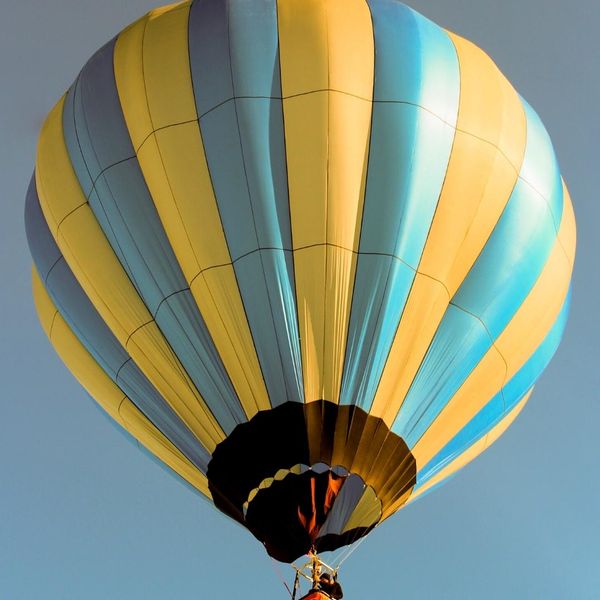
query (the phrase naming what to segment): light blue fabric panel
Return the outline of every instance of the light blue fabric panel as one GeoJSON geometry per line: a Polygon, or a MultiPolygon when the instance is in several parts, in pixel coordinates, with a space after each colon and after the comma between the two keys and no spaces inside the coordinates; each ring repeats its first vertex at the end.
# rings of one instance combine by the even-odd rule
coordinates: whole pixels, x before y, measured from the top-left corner
{"type": "Polygon", "coordinates": [[[417,477],[418,485],[422,485],[453,461],[493,428],[509,413],[510,413],[530,390],[547,366],[558,347],[566,324],[570,302],[570,292],[561,311],[550,331],[544,340],[528,360],[503,388],[503,389],[490,400],[465,427],[420,470],[417,477]]]}
{"type": "Polygon", "coordinates": [[[183,423],[177,415],[158,393],[151,383],[146,379],[133,361],[130,360],[123,364],[116,378],[116,383],[127,395],[132,401],[157,428],[201,471],[206,474],[211,455],[200,443],[190,430],[183,423]]]}
{"type": "Polygon", "coordinates": [[[148,191],[136,158],[114,165],[99,177],[89,198],[90,205],[111,246],[153,316],[164,298],[187,287],[186,282],[176,260],[148,191]]]}
{"type": "Polygon", "coordinates": [[[292,286],[288,284],[293,276],[293,260],[291,252],[286,252],[279,250],[262,250],[239,259],[235,265],[238,282],[243,295],[248,319],[272,406],[276,406],[287,401],[303,402],[303,386],[301,356],[299,348],[295,307],[295,294],[292,286]]]}
{"type": "Polygon", "coordinates": [[[346,479],[330,511],[324,524],[319,531],[319,538],[322,538],[329,534],[335,534],[340,535],[362,497],[368,488],[365,485],[363,480],[358,476],[353,474],[346,479]]]}
{"type": "Polygon", "coordinates": [[[63,257],[62,257],[46,278],[45,286],[56,306],[65,320],[85,347],[111,378],[114,382],[118,372],[124,363],[130,359],[128,354],[109,330],[79,285],[63,257]]]}
{"type": "Polygon", "coordinates": [[[78,339],[99,365],[130,399],[143,414],[186,456],[205,473],[210,458],[209,454],[138,368],[104,322],[80,286],[57,247],[42,214],[34,182],[28,192],[26,215],[26,225],[32,256],[47,290],[60,313],[78,339]],[[49,269],[44,252],[53,257],[59,256],[49,269]]]}
{"type": "Polygon", "coordinates": [[[245,422],[247,419],[240,403],[232,400],[236,395],[228,376],[201,317],[194,299],[189,289],[185,289],[166,298],[157,310],[156,320],[162,330],[169,332],[169,342],[176,351],[177,356],[200,391],[215,417],[228,433],[236,424],[245,422]]]}
{"type": "Polygon", "coordinates": [[[376,79],[374,93],[374,102],[403,102],[419,105],[454,126],[457,118],[459,91],[459,65],[453,43],[442,28],[407,6],[395,0],[368,0],[374,30],[376,79]]]}
{"type": "Polygon", "coordinates": [[[62,256],[50,232],[46,221],[41,209],[37,193],[34,173],[31,179],[27,191],[25,205],[24,216],[26,235],[31,254],[34,259],[36,269],[42,281],[46,280],[48,274],[54,265],[60,260],[62,256]]]}
{"type": "Polygon", "coordinates": [[[447,34],[439,27],[400,3],[388,0],[370,0],[373,21],[375,49],[375,76],[373,116],[365,206],[361,234],[360,252],[393,254],[416,269],[438,200],[451,149],[458,112],[460,87],[459,66],[455,48],[447,34]]]}
{"type": "Polygon", "coordinates": [[[407,297],[415,275],[414,271],[396,258],[378,255],[359,255],[354,287],[351,317],[349,327],[340,400],[340,404],[355,404],[368,411],[373,401],[381,375],[385,365],[407,297]]]}
{"type": "Polygon", "coordinates": [[[557,232],[559,228],[562,216],[563,205],[562,182],[556,157],[550,137],[538,115],[525,100],[520,98],[524,107],[527,120],[527,148],[520,174],[521,179],[526,182],[543,198],[548,202],[557,232]]]}
{"type": "MultiPolygon", "coordinates": [[[[208,165],[220,216],[232,261],[254,251],[259,247],[248,183],[246,177],[244,159],[236,111],[236,104],[232,101],[218,107],[199,120],[208,165]]],[[[269,103],[264,100],[254,100],[254,102],[269,103]]]]}
{"type": "MultiPolygon", "coordinates": [[[[113,57],[116,38],[105,45],[92,56],[81,71],[70,92],[73,101],[66,102],[63,112],[65,138],[70,145],[69,149],[79,146],[83,159],[83,163],[93,183],[102,171],[119,162],[135,156],[135,151],[132,145],[120,104],[113,69],[113,57]]],[[[87,190],[86,180],[82,173],[82,189],[87,190]]],[[[78,168],[80,164],[74,164],[74,168],[78,168]]]]}
{"type": "Polygon", "coordinates": [[[203,0],[196,0],[190,8],[189,23],[189,47],[190,63],[197,110],[200,117],[234,96],[229,52],[229,22],[228,18],[229,2],[225,1],[203,0]]]}
{"type": "Polygon", "coordinates": [[[430,347],[421,365],[397,416],[392,426],[392,430],[403,438],[411,449],[465,380],[491,345],[491,341],[481,321],[475,317],[450,304],[447,310],[430,347]]]}
{"type": "Polygon", "coordinates": [[[405,305],[432,221],[443,183],[454,137],[460,90],[459,66],[454,45],[443,30],[400,3],[386,0],[373,0],[369,2],[373,19],[375,46],[375,86],[367,180],[359,250],[340,401],[344,404],[357,404],[366,410],[370,408],[405,305]]]}
{"type": "Polygon", "coordinates": [[[264,97],[281,98],[281,92],[278,38],[277,5],[276,0],[255,0],[243,2],[236,0],[227,0],[223,3],[228,7],[229,48],[234,92],[236,97],[264,97]]]}
{"type": "Polygon", "coordinates": [[[190,23],[190,52],[194,88],[205,152],[221,220],[266,386],[273,406],[286,401],[303,401],[302,374],[296,311],[291,235],[279,66],[276,3],[272,0],[262,0],[254,3],[234,2],[212,3],[199,1],[193,5],[190,23]],[[225,81],[223,70],[227,70],[231,81],[225,81]]]}
{"type": "MultiPolygon", "coordinates": [[[[74,83],[67,92],[63,108],[63,133],[70,160],[84,195],[87,199],[93,190],[94,180],[91,175],[82,154],[75,124],[75,101],[76,93],[79,83],[79,77],[74,83]]],[[[95,161],[95,170],[96,176],[99,171],[96,159],[95,161]]],[[[87,134],[83,141],[84,145],[88,140],[87,134]]]]}
{"type": "Polygon", "coordinates": [[[160,220],[133,149],[120,104],[114,75],[112,54],[106,46],[88,63],[80,75],[73,92],[72,115],[70,102],[66,104],[63,117],[65,138],[75,171],[83,187],[91,178],[93,186],[88,195],[90,206],[111,246],[171,347],[222,428],[228,433],[238,424],[247,419],[191,294],[160,220]],[[168,308],[163,308],[167,298],[178,298],[169,302],[168,308]]]}

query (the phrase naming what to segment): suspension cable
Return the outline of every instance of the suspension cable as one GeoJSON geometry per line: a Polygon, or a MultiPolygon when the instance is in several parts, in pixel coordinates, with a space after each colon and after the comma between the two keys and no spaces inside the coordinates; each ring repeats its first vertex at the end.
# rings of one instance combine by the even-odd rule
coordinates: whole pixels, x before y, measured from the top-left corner
{"type": "Polygon", "coordinates": [[[340,569],[341,565],[352,555],[365,540],[367,536],[364,536],[353,545],[346,551],[346,555],[342,557],[335,567],[336,573],[340,569]]]}
{"type": "Polygon", "coordinates": [[[293,595],[283,575],[276,562],[273,558],[269,556],[270,557],[273,570],[282,583],[291,598],[294,599],[295,597],[295,590],[293,595]]]}

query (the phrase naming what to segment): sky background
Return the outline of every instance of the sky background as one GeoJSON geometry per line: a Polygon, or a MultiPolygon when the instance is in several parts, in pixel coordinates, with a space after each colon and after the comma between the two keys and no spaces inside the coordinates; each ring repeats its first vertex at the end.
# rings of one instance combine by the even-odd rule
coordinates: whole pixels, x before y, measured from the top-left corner
{"type": "MultiPolygon", "coordinates": [[[[0,598],[8,600],[133,600],[282,599],[288,596],[270,560],[252,536],[205,504],[126,441],[101,414],[53,352],[35,317],[30,288],[30,259],[23,228],[23,199],[33,167],[37,134],[45,116],[91,54],[126,25],[157,4],[147,0],[3,0],[0,29],[0,375],[3,384],[0,399],[0,598]]],[[[439,24],[470,39],[486,50],[540,115],[552,137],[563,173],[573,197],[578,225],[578,245],[571,316],[562,345],[521,416],[500,441],[445,486],[397,514],[369,537],[344,565],[341,577],[348,599],[593,599],[600,595],[600,364],[599,202],[600,160],[600,9],[596,0],[413,0],[407,3],[439,24]]],[[[292,570],[280,564],[277,568],[290,580],[292,570]]]]}

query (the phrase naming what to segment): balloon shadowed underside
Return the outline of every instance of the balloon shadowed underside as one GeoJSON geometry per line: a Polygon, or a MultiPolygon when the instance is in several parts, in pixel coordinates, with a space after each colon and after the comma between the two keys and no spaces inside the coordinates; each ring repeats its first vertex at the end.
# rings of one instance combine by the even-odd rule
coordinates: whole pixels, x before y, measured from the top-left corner
{"type": "Polygon", "coordinates": [[[40,321],[58,354],[90,394],[119,425],[193,489],[250,530],[275,558],[289,562],[310,549],[333,549],[356,540],[406,504],[441,483],[496,440],[520,412],[557,347],[566,322],[575,246],[574,212],[547,133],[540,120],[483,51],[394,0],[194,0],[154,10],[124,30],[93,55],[44,123],[25,209],[27,235],[34,262],[33,290],[40,321]]]}
{"type": "Polygon", "coordinates": [[[381,419],[371,416],[358,407],[323,401],[315,401],[305,404],[288,402],[258,414],[246,424],[239,425],[229,437],[218,446],[209,465],[207,474],[213,501],[218,508],[247,527],[265,546],[270,555],[284,562],[290,562],[314,548],[318,551],[332,550],[355,541],[370,531],[392,507],[399,507],[407,500],[416,482],[416,463],[402,438],[392,433],[381,419]]]}

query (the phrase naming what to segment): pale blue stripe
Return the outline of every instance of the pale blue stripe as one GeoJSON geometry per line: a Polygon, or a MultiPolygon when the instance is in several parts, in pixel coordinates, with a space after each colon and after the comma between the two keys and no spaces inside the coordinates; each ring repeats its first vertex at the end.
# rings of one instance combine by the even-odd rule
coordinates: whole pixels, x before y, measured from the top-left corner
{"type": "Polygon", "coordinates": [[[50,270],[62,256],[50,232],[46,221],[41,209],[37,193],[34,173],[31,179],[28,188],[26,196],[24,215],[25,227],[26,235],[30,250],[35,262],[37,273],[44,282],[50,270]]]}
{"type": "Polygon", "coordinates": [[[198,114],[200,117],[218,105],[233,97],[233,88],[229,55],[229,25],[227,17],[229,2],[225,1],[203,0],[195,0],[190,8],[189,23],[189,46],[190,64],[198,114]]]}
{"type": "Polygon", "coordinates": [[[215,3],[200,1],[192,6],[190,22],[190,53],[193,81],[202,137],[218,208],[249,325],[268,393],[273,406],[289,400],[303,401],[302,371],[295,297],[293,262],[289,253],[292,248],[279,65],[276,4],[274,0],[262,0],[254,3],[227,2],[215,3]]]}
{"type": "Polygon", "coordinates": [[[562,217],[563,203],[562,182],[556,157],[550,137],[538,115],[525,100],[521,98],[524,107],[527,120],[527,152],[525,156],[520,175],[522,179],[530,184],[548,203],[553,216],[556,229],[558,231],[562,217]]]}
{"type": "Polygon", "coordinates": [[[443,183],[452,146],[458,109],[460,85],[458,60],[454,46],[444,31],[402,4],[385,0],[373,0],[368,3],[372,12],[375,41],[375,83],[368,171],[358,259],[340,402],[344,404],[356,404],[367,410],[371,405],[399,323],[429,231],[443,183]]]}
{"type": "Polygon", "coordinates": [[[412,384],[392,427],[393,431],[402,437],[411,449],[465,380],[482,357],[490,348],[491,342],[481,322],[475,317],[450,304],[427,353],[412,384]]]}

